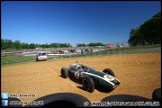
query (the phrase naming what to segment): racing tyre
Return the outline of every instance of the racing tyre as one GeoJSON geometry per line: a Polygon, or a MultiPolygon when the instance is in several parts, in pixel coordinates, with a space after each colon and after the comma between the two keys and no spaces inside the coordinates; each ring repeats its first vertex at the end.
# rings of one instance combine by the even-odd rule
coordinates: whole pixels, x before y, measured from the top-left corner
{"type": "Polygon", "coordinates": [[[36,61],[38,61],[38,58],[36,58],[36,61]]]}
{"type": "Polygon", "coordinates": [[[157,101],[161,102],[161,88],[158,88],[154,90],[152,94],[152,99],[157,101]]]}
{"type": "Polygon", "coordinates": [[[39,105],[27,105],[24,107],[41,107],[46,108],[55,107],[53,108],[57,107],[55,108],[64,107],[70,108],[79,107],[90,107],[91,105],[90,106],[90,101],[85,97],[79,94],[72,93],[68,93],[64,92],[66,93],[59,93],[47,95],[39,98],[33,101],[33,102],[37,102],[38,103],[39,101],[39,105]]]}
{"type": "Polygon", "coordinates": [[[111,69],[107,68],[102,71],[105,73],[111,75],[115,77],[115,75],[113,71],[111,69]]]}
{"type": "Polygon", "coordinates": [[[88,76],[84,76],[86,77],[83,77],[82,81],[83,87],[83,89],[87,91],[92,92],[94,91],[95,86],[94,82],[92,78],[88,76]]]}
{"type": "Polygon", "coordinates": [[[70,70],[68,75],[71,79],[73,75],[72,74],[70,70]]]}
{"type": "Polygon", "coordinates": [[[61,68],[61,77],[66,78],[67,78],[68,74],[68,69],[64,68],[61,68]]]}

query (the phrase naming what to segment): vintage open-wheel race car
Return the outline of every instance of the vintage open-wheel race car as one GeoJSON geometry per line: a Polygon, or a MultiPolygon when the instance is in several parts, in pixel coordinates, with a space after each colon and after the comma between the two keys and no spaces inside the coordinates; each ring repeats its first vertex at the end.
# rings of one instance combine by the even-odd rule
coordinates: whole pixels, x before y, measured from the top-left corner
{"type": "Polygon", "coordinates": [[[114,73],[111,69],[107,68],[105,68],[102,72],[94,70],[95,69],[85,66],[78,61],[77,62],[76,64],[69,64],[71,65],[67,68],[63,67],[61,69],[61,77],[66,78],[69,76],[70,77],[72,77],[82,81],[84,91],[85,90],[91,92],[93,92],[95,88],[95,86],[99,86],[98,85],[101,87],[111,90],[115,89],[116,87],[120,85],[120,81],[116,78],[114,73]]]}

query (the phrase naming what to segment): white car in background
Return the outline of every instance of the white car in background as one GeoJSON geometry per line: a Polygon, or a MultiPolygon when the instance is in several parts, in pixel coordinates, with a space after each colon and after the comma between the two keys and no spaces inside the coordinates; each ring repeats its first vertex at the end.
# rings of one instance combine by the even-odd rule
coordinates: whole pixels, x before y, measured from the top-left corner
{"type": "Polygon", "coordinates": [[[36,55],[36,61],[45,60],[47,60],[48,56],[47,57],[47,53],[43,52],[39,53],[36,55]]]}
{"type": "Polygon", "coordinates": [[[124,47],[120,44],[116,44],[116,46],[121,48],[124,47]]]}

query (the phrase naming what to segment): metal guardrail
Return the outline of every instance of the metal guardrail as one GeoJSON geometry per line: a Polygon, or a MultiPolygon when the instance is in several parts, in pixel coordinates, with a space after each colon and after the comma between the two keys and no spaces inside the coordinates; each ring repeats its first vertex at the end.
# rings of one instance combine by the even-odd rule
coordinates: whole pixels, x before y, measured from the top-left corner
{"type": "MultiPolygon", "coordinates": [[[[101,55],[112,54],[124,54],[129,53],[144,52],[157,51],[161,51],[161,47],[156,47],[158,48],[148,48],[136,49],[132,49],[118,50],[113,50],[115,51],[111,50],[113,51],[109,50],[104,52],[96,52],[81,54],[72,54],[68,55],[70,54],[64,55],[50,56],[49,55],[48,60],[56,59],[61,58],[71,58],[78,57],[93,56],[101,55]]],[[[11,64],[23,62],[36,61],[36,59],[31,59],[29,60],[21,60],[10,62],[4,62],[0,64],[2,65],[7,64],[11,64]]]]}

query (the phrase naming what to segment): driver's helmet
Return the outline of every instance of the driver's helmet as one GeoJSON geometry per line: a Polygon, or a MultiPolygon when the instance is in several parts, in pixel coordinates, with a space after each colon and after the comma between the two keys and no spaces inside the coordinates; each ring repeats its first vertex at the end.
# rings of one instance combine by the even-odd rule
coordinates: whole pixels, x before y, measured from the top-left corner
{"type": "Polygon", "coordinates": [[[80,64],[80,61],[78,60],[76,60],[76,64],[80,64]]]}
{"type": "Polygon", "coordinates": [[[77,64],[76,67],[77,70],[81,70],[82,68],[83,67],[79,64],[77,64]]]}

